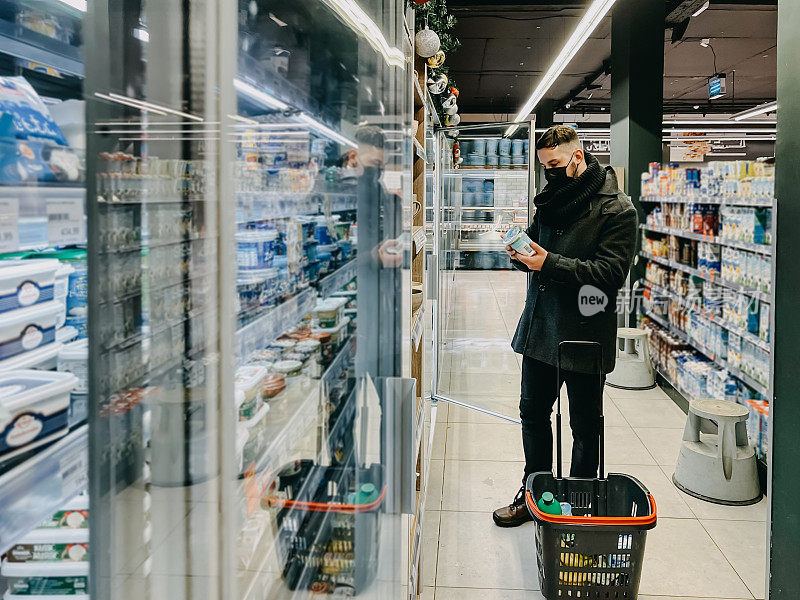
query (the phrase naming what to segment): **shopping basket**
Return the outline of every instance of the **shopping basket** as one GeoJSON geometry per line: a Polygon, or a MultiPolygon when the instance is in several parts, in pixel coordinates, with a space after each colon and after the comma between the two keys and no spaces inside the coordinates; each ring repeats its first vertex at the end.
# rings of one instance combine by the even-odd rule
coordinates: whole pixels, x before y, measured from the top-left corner
{"type": "MultiPolygon", "coordinates": [[[[657,518],[656,502],[649,491],[635,477],[613,473],[604,478],[604,437],[601,399],[601,423],[599,477],[590,479],[562,477],[561,418],[561,399],[559,390],[556,420],[557,450],[557,474],[542,472],[531,474],[526,481],[526,503],[535,523],[535,538],[542,594],[549,600],[570,598],[593,599],[637,599],[647,531],[655,527],[657,518]],[[535,503],[549,490],[558,502],[569,502],[572,507],[572,516],[546,514],[535,503]]],[[[595,342],[563,342],[559,345],[558,358],[559,382],[563,351],[567,349],[597,358],[593,363],[599,378],[602,362],[602,347],[595,342]]]]}

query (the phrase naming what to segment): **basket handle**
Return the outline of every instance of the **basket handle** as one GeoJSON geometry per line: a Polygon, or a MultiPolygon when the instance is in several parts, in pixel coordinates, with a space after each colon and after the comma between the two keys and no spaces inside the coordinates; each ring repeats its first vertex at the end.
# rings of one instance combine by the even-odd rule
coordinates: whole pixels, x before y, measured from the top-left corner
{"type": "MultiPolygon", "coordinates": [[[[562,385],[561,374],[561,364],[564,347],[575,347],[590,352],[594,352],[597,360],[596,364],[598,377],[602,383],[602,346],[599,342],[589,341],[563,341],[558,344],[557,361],[557,385],[558,389],[557,396],[556,431],[557,445],[557,478],[562,479],[562,432],[561,423],[562,419],[561,408],[561,389],[562,385]]],[[[604,479],[604,427],[603,394],[601,385],[600,396],[600,411],[599,462],[599,478],[604,479]]]]}

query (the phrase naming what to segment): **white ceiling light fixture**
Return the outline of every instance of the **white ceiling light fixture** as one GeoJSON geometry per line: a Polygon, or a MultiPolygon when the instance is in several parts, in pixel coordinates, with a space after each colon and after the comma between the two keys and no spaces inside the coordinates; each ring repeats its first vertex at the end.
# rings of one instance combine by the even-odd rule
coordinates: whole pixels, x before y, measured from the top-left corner
{"type": "Polygon", "coordinates": [[[710,38],[702,38],[700,42],[700,45],[705,48],[708,48],[710,45],[710,38]]]}
{"type": "Polygon", "coordinates": [[[289,108],[289,105],[269,94],[238,78],[233,80],[235,89],[249,99],[269,108],[277,110],[285,110],[289,108]]]}
{"type": "Polygon", "coordinates": [[[362,35],[375,50],[382,55],[387,65],[401,68],[405,68],[405,57],[403,52],[395,47],[391,47],[378,26],[354,0],[322,0],[341,17],[350,28],[362,35]]]}
{"type": "Polygon", "coordinates": [[[301,113],[296,117],[301,121],[309,126],[313,130],[320,134],[346,146],[357,148],[358,144],[354,141],[342,135],[306,114],[301,113]]]}
{"type": "Polygon", "coordinates": [[[771,101],[732,115],[732,120],[739,121],[756,116],[772,112],[777,112],[778,106],[777,101],[771,101]]]}
{"type": "Polygon", "coordinates": [[[614,4],[615,0],[593,0],[580,22],[542,78],[540,82],[515,118],[515,124],[511,125],[505,132],[506,137],[512,134],[519,128],[518,122],[522,122],[535,108],[558,77],[577,53],[614,4]]]}
{"type": "Polygon", "coordinates": [[[710,0],[706,0],[702,6],[696,11],[692,14],[692,17],[697,17],[708,9],[710,4],[710,0]]]}
{"type": "Polygon", "coordinates": [[[131,107],[139,110],[143,112],[150,112],[164,116],[168,113],[151,107],[150,108],[134,102],[97,92],[93,94],[99,98],[131,107]]]}

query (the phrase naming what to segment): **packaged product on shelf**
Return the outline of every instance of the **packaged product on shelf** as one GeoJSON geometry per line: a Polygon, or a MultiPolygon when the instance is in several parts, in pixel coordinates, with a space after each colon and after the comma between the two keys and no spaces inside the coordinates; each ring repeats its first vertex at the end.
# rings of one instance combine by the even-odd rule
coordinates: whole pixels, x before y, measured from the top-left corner
{"type": "Polygon", "coordinates": [[[0,372],[0,410],[0,460],[4,460],[68,433],[68,413],[71,391],[77,382],[77,378],[73,374],[26,370],[0,372]]]}
{"type": "Polygon", "coordinates": [[[72,499],[58,510],[49,518],[38,525],[38,529],[86,529],[89,525],[89,499],[88,494],[82,493],[72,499]]]}
{"type": "Polygon", "coordinates": [[[263,367],[250,365],[245,365],[237,369],[235,377],[235,387],[237,391],[242,393],[244,397],[239,409],[239,420],[245,420],[252,418],[255,413],[260,410],[262,404],[263,382],[266,375],[266,371],[263,367]]]}
{"type": "Polygon", "coordinates": [[[61,372],[69,372],[77,376],[77,382],[70,396],[70,405],[68,419],[70,427],[85,420],[88,416],[88,340],[84,339],[62,345],[58,354],[57,369],[61,372]]]}
{"type": "Polygon", "coordinates": [[[338,350],[344,341],[347,334],[347,330],[350,320],[348,317],[343,317],[337,326],[330,328],[316,327],[311,330],[316,334],[323,333],[330,335],[330,341],[334,352],[338,350]]]}
{"type": "Polygon", "coordinates": [[[87,597],[89,565],[88,561],[35,562],[13,563],[5,560],[0,569],[0,575],[8,579],[8,591],[4,600],[23,600],[33,597],[51,596],[64,597],[87,597]]]}
{"type": "Polygon", "coordinates": [[[24,77],[0,77],[0,113],[4,114],[0,122],[0,137],[15,137],[28,140],[48,140],[62,146],[67,146],[66,141],[57,125],[50,115],[46,106],[37,93],[24,77]]]}
{"type": "Polygon", "coordinates": [[[6,312],[0,325],[0,360],[4,360],[41,347],[53,343],[55,339],[56,322],[59,311],[59,305],[52,300],[41,304],[36,304],[6,312]]]}
{"type": "Polygon", "coordinates": [[[766,342],[770,342],[771,340],[770,332],[771,328],[771,316],[770,304],[761,301],[759,312],[759,337],[766,342]]]}
{"type": "Polygon", "coordinates": [[[57,260],[41,259],[43,260],[7,260],[0,262],[0,314],[17,309],[53,300],[56,296],[56,277],[59,271],[60,265],[57,260]]]}
{"type": "Polygon", "coordinates": [[[346,298],[334,296],[318,302],[313,312],[314,317],[318,320],[318,328],[323,329],[334,328],[339,324],[343,317],[343,311],[347,302],[346,298]]]}
{"type": "Polygon", "coordinates": [[[85,528],[74,528],[72,529],[34,529],[15,543],[7,553],[7,561],[14,563],[66,561],[81,562],[89,560],[88,548],[89,540],[89,531],[85,528]]]}
{"type": "Polygon", "coordinates": [[[742,361],[742,340],[740,336],[734,333],[730,332],[728,336],[728,356],[727,361],[730,366],[737,369],[740,369],[742,361]]]}

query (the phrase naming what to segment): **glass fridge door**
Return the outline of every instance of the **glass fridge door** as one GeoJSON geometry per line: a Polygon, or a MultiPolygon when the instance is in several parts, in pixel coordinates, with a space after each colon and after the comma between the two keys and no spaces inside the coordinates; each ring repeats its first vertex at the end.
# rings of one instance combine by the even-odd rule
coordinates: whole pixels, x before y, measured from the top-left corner
{"type": "Polygon", "coordinates": [[[402,516],[414,481],[411,448],[416,431],[409,417],[414,406],[413,385],[399,377],[402,372],[403,277],[408,277],[411,202],[410,183],[409,39],[404,30],[402,2],[298,1],[239,2],[238,72],[234,82],[239,106],[230,127],[236,150],[236,286],[239,305],[236,341],[239,462],[237,559],[238,595],[244,599],[285,598],[319,596],[400,597],[406,580],[401,549],[402,516]]]}
{"type": "Polygon", "coordinates": [[[97,598],[257,599],[319,596],[398,597],[408,593],[408,548],[403,546],[404,515],[413,511],[415,477],[414,448],[421,438],[412,383],[403,378],[403,280],[408,277],[411,203],[410,76],[411,41],[404,23],[403,1],[173,0],[151,3],[122,0],[90,5],[88,71],[90,316],[91,411],[92,595],[97,598]]]}
{"type": "Polygon", "coordinates": [[[485,413],[497,413],[515,419],[517,412],[513,399],[502,400],[480,385],[484,373],[496,373],[512,378],[519,370],[518,359],[510,347],[521,309],[511,292],[515,286],[526,286],[526,275],[512,268],[502,237],[514,226],[526,230],[532,217],[528,209],[533,176],[528,167],[530,123],[523,123],[510,138],[504,135],[509,124],[468,125],[439,132],[442,150],[437,158],[441,176],[434,192],[434,228],[439,232],[437,237],[439,294],[434,319],[437,335],[434,351],[439,372],[434,393],[485,413]],[[453,164],[453,147],[456,142],[460,152],[461,164],[453,164]],[[488,278],[489,269],[506,271],[488,278]],[[499,305],[501,314],[488,319],[487,314],[496,313],[499,305]]]}

